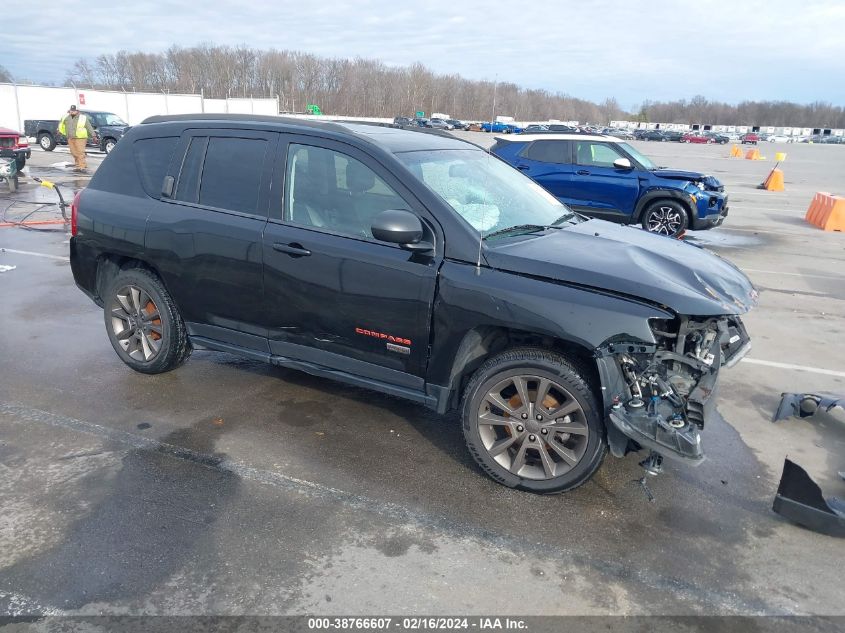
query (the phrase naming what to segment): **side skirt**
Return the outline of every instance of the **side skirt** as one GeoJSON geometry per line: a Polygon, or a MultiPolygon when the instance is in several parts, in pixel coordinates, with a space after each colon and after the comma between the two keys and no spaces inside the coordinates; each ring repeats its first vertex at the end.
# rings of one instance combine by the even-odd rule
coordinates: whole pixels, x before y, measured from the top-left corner
{"type": "Polygon", "coordinates": [[[190,336],[191,343],[196,346],[241,356],[283,367],[303,371],[312,375],[329,379],[399,397],[422,404],[429,408],[443,413],[449,393],[436,386],[423,391],[396,385],[318,364],[259,351],[199,336],[190,336]]]}

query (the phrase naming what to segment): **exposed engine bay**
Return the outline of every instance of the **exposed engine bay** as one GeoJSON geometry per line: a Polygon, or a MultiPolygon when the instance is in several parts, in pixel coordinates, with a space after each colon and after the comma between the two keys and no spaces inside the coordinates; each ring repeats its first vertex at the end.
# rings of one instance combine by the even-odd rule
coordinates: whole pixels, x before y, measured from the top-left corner
{"type": "MultiPolygon", "coordinates": [[[[612,403],[608,415],[613,425],[627,440],[620,438],[618,433],[609,432],[612,453],[619,455],[630,449],[630,440],[635,444],[634,449],[647,448],[655,453],[697,464],[704,459],[699,433],[715,404],[718,372],[722,366],[732,367],[750,350],[750,339],[738,316],[698,317],[679,317],[674,319],[652,320],[651,324],[656,343],[652,345],[618,343],[610,344],[601,350],[600,369],[607,379],[617,373],[617,381],[602,381],[611,389],[612,403]]],[[[647,467],[659,472],[660,462],[653,460],[647,467]]]]}

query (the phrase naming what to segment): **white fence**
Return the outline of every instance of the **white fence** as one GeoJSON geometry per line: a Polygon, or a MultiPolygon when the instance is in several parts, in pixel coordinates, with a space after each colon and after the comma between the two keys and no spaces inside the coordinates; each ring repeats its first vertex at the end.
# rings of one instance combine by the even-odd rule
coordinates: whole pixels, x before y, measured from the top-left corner
{"type": "Polygon", "coordinates": [[[200,95],[122,92],[10,84],[0,84],[0,126],[23,131],[23,120],[28,119],[59,119],[73,103],[82,109],[99,110],[115,113],[131,125],[138,124],[149,116],[165,114],[212,113],[263,114],[275,115],[279,112],[277,99],[232,98],[228,99],[207,99],[200,95]]]}

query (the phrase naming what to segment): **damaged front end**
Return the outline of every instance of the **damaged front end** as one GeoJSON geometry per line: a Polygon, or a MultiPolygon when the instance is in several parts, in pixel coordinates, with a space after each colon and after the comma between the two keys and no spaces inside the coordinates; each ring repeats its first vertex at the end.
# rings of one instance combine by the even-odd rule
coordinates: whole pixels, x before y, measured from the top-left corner
{"type": "Polygon", "coordinates": [[[679,459],[697,466],[704,458],[699,434],[715,405],[718,373],[722,366],[732,367],[750,350],[750,340],[741,319],[736,315],[710,317],[680,317],[650,321],[655,344],[622,341],[609,343],[597,350],[597,359],[608,410],[608,436],[611,452],[620,457],[632,449],[648,448],[655,455],[679,459]]]}

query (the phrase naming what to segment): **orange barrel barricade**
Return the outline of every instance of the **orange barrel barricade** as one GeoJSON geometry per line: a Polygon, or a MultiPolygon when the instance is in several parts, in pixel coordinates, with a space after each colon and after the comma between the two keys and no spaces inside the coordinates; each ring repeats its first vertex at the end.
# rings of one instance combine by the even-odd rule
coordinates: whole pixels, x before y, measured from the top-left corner
{"type": "Polygon", "coordinates": [[[845,198],[838,196],[834,196],[826,192],[817,192],[812,200],[805,216],[806,221],[826,231],[845,231],[845,198]]]}

